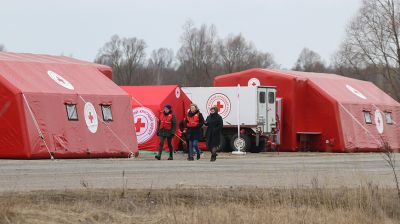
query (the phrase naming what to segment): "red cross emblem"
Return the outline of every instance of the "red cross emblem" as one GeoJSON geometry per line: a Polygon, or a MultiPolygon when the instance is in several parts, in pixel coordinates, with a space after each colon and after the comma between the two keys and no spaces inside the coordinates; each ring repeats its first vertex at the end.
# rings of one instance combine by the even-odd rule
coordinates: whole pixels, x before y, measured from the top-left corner
{"type": "Polygon", "coordinates": [[[91,112],[89,112],[89,116],[88,117],[91,123],[93,123],[93,121],[94,117],[93,117],[91,112]]]}
{"type": "Polygon", "coordinates": [[[140,118],[138,118],[136,123],[135,124],[135,128],[136,132],[140,132],[141,128],[144,128],[145,127],[145,123],[142,123],[142,119],[140,118]]]}
{"type": "Polygon", "coordinates": [[[223,107],[224,109],[224,105],[221,104],[220,101],[217,101],[217,105],[218,111],[219,113],[223,107]]]}

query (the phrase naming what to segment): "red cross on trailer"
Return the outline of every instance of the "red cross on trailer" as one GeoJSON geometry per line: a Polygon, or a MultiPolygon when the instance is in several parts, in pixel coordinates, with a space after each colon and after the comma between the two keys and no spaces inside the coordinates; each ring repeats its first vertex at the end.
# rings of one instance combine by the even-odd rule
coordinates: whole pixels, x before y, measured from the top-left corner
{"type": "Polygon", "coordinates": [[[218,109],[218,112],[220,112],[223,107],[224,109],[224,105],[220,103],[222,102],[218,101],[217,100],[217,105],[216,105],[218,109]]]}
{"type": "Polygon", "coordinates": [[[144,128],[145,127],[145,123],[142,123],[142,119],[140,118],[138,118],[136,123],[135,124],[135,128],[136,132],[140,132],[141,128],[144,128]]]}

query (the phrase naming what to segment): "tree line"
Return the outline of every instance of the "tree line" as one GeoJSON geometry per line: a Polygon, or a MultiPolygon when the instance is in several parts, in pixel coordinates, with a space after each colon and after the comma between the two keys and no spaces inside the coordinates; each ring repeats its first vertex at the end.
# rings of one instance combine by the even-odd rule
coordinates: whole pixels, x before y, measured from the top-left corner
{"type": "Polygon", "coordinates": [[[204,24],[198,27],[195,26],[192,21],[187,21],[184,25],[180,40],[181,45],[177,52],[167,48],[160,48],[152,51],[148,57],[146,54],[147,43],[143,40],[135,37],[129,38],[120,37],[115,34],[100,50],[94,62],[108,65],[113,68],[114,81],[120,85],[172,84],[178,84],[184,86],[207,86],[212,85],[213,77],[220,74],[230,73],[256,67],[260,67],[267,68],[277,66],[271,53],[258,50],[253,43],[247,40],[242,34],[230,35],[224,38],[219,38],[215,25],[208,25],[204,24]]]}
{"type": "MultiPolygon", "coordinates": [[[[216,75],[231,73],[257,67],[266,68],[280,68],[271,53],[258,50],[255,45],[241,34],[232,34],[222,38],[218,36],[216,26],[204,24],[197,27],[190,19],[183,25],[180,40],[180,48],[176,51],[166,48],[155,49],[148,56],[146,50],[148,46],[144,40],[136,37],[122,37],[115,35],[99,49],[95,62],[111,66],[113,70],[113,81],[119,85],[144,85],[177,84],[184,86],[209,86],[216,75]]],[[[400,0],[362,0],[361,6],[346,28],[346,34],[336,53],[331,57],[328,63],[324,61],[318,53],[307,48],[302,49],[291,70],[310,72],[331,73],[373,82],[395,99],[400,100],[400,4],[400,0]]],[[[5,50],[4,45],[0,45],[0,51],[5,50]]]]}
{"type": "MultiPolygon", "coordinates": [[[[145,51],[147,46],[144,40],[133,38],[123,38],[115,36],[101,48],[95,61],[113,67],[115,76],[114,81],[119,85],[176,84],[187,86],[206,86],[212,84],[212,78],[217,75],[235,72],[255,67],[270,68],[279,68],[271,53],[258,50],[253,43],[245,38],[242,34],[230,35],[224,38],[218,37],[216,27],[212,25],[202,25],[197,27],[190,20],[184,24],[180,40],[181,46],[175,54],[172,49],[162,48],[155,50],[147,57],[145,51]]],[[[400,101],[400,43],[399,39],[400,17],[400,0],[363,0],[360,8],[346,28],[346,34],[336,53],[330,59],[329,63],[325,62],[317,52],[306,48],[301,51],[297,60],[291,69],[296,71],[332,73],[373,82],[396,99],[400,101]]]]}

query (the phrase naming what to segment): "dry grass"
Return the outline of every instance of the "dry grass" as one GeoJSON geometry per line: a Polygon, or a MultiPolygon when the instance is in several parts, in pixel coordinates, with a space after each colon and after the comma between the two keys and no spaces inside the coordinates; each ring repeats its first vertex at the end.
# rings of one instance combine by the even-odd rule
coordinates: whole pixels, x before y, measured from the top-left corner
{"type": "Polygon", "coordinates": [[[343,223],[400,223],[400,206],[397,199],[395,190],[383,189],[371,185],[354,189],[346,188],[335,189],[321,188],[316,184],[310,189],[275,189],[241,188],[219,189],[202,188],[192,189],[183,188],[152,190],[132,190],[128,189],[102,190],[87,189],[72,191],[43,191],[23,193],[6,193],[0,195],[0,223],[168,223],[291,223],[330,223],[334,224],[343,223]]]}

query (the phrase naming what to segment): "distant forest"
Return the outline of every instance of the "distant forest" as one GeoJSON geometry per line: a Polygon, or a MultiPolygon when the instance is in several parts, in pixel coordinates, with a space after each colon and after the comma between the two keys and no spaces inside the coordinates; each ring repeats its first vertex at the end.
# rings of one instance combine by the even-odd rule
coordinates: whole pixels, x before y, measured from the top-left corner
{"type": "MultiPolygon", "coordinates": [[[[113,81],[119,85],[144,85],[177,84],[184,86],[210,86],[214,76],[240,71],[251,68],[281,68],[270,52],[258,50],[256,46],[242,34],[231,34],[225,37],[217,36],[217,26],[204,24],[197,26],[189,19],[182,27],[182,33],[180,37],[180,47],[175,53],[172,49],[162,48],[151,51],[150,56],[146,54],[147,45],[145,40],[134,37],[122,37],[115,35],[99,49],[94,62],[111,66],[113,70],[113,81]]],[[[328,73],[332,73],[372,82],[399,101],[400,97],[400,0],[363,0],[360,8],[346,27],[346,35],[333,57],[326,61],[316,52],[305,47],[299,54],[297,61],[290,69],[298,71],[328,73]]],[[[0,51],[6,49],[0,44],[0,51]]]]}

